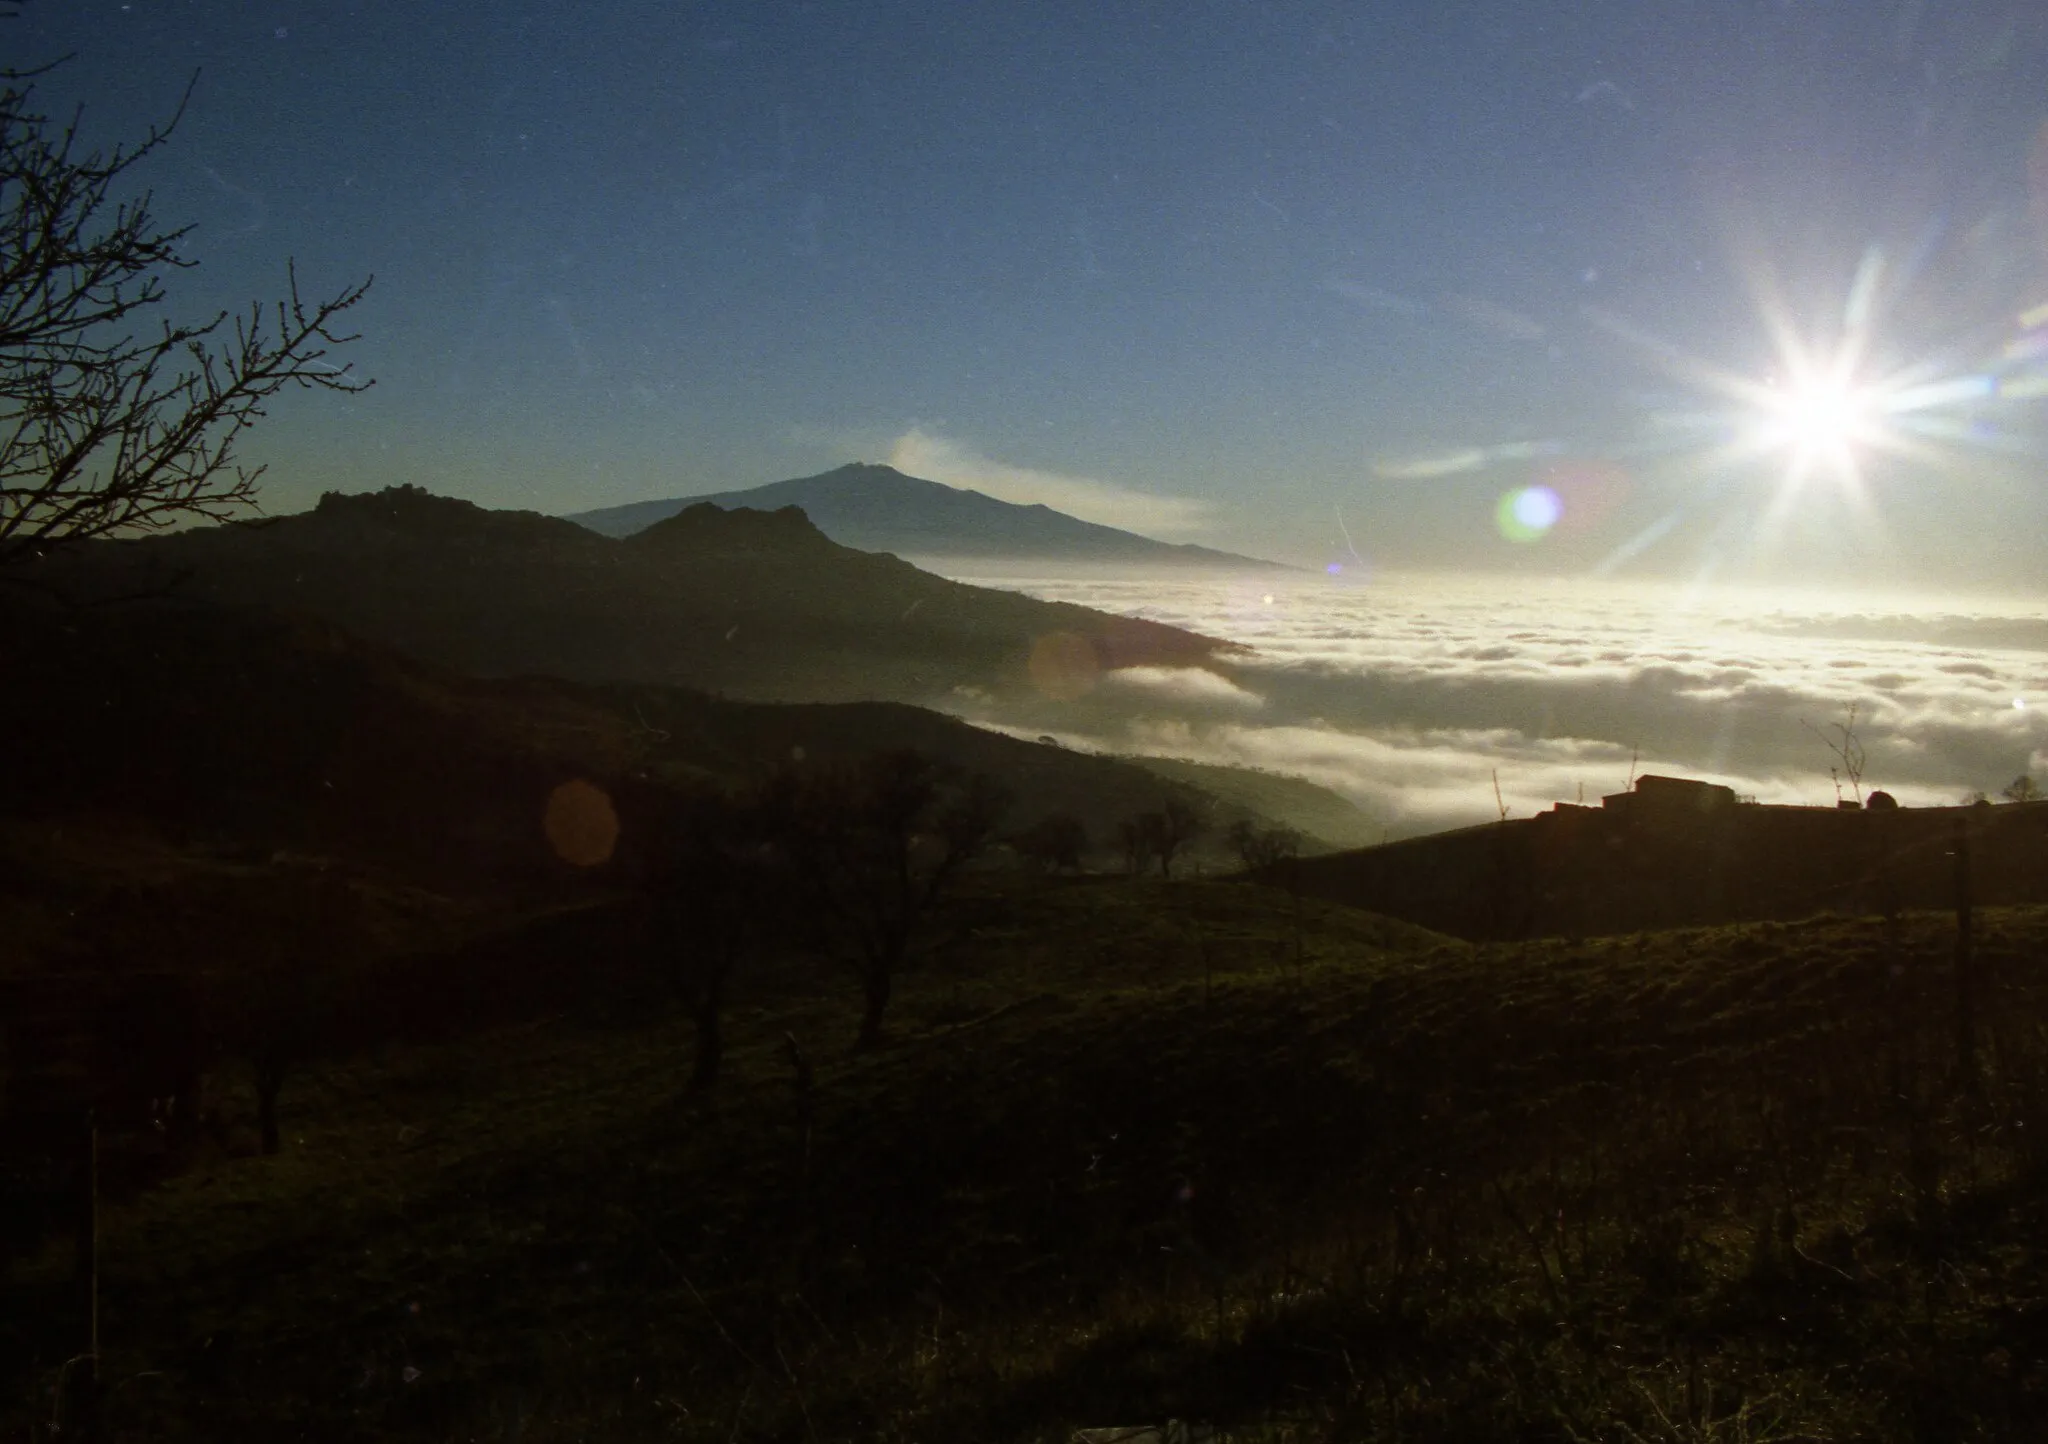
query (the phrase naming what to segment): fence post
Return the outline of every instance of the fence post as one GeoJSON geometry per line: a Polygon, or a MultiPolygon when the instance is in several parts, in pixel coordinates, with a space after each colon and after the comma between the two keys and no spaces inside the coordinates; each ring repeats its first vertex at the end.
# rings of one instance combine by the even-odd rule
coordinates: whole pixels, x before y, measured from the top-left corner
{"type": "Polygon", "coordinates": [[[1980,1088],[1975,1031],[1974,1006],[1973,911],[1971,865],[1967,818],[1957,817],[1952,852],[1956,933],[1954,962],[1955,1018],[1957,1062],[1966,1088],[1974,1095],[1980,1088]]]}
{"type": "Polygon", "coordinates": [[[93,1109],[88,1108],[76,1117],[74,1207],[75,1246],[73,1279],[74,1317],[80,1342],[79,1352],[66,1364],[61,1387],[63,1425],[69,1438],[95,1442],[101,1437],[97,1291],[98,1271],[97,1200],[97,1121],[93,1109]]]}

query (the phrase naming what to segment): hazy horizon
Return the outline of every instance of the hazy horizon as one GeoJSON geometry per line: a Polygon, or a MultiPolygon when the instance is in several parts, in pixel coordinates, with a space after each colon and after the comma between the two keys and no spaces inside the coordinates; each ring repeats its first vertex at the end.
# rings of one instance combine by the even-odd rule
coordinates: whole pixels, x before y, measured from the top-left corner
{"type": "Polygon", "coordinates": [[[1833,806],[1828,742],[1855,704],[1855,732],[1869,754],[1861,790],[1887,789],[1908,807],[1952,803],[1979,789],[1994,795],[2021,773],[2048,773],[2048,604],[2022,598],[1823,593],[1814,589],[1687,588],[1633,581],[1382,573],[1369,580],[990,576],[960,572],[959,579],[1170,623],[1250,646],[1250,654],[1206,669],[1138,669],[1106,675],[1079,701],[1046,700],[1016,717],[966,696],[953,704],[971,719],[1105,751],[1158,754],[1300,775],[1348,796],[1396,838],[1496,818],[1493,773],[1513,817],[1625,790],[1631,772],[1675,774],[1722,782],[1760,801],[1833,806]]]}

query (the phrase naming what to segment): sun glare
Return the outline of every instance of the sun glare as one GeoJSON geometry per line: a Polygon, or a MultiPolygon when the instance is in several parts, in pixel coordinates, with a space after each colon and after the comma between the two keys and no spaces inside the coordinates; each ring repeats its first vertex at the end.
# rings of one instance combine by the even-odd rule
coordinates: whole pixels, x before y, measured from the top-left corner
{"type": "MultiPolygon", "coordinates": [[[[1767,268],[1752,268],[1751,283],[1767,351],[1755,371],[1718,365],[1605,312],[1588,312],[1601,327],[1642,351],[1704,404],[1663,410],[1642,454],[1669,457],[1668,474],[1696,483],[1683,501],[1613,551],[1602,567],[1618,565],[1664,537],[1722,482],[1759,481],[1769,488],[1767,503],[1725,513],[1723,535],[1753,557],[1769,556],[1816,517],[1831,514],[1847,522],[1867,550],[1885,544],[1872,473],[1954,475],[1960,459],[2026,451],[2030,445],[2017,408],[2048,394],[2048,304],[2018,310],[2016,331],[1995,355],[1984,355],[1980,339],[1958,349],[1902,354],[1901,339],[1880,334],[1905,280],[1872,245],[1855,270],[1837,315],[1827,305],[1795,307],[1784,302],[1767,268]],[[1810,504],[1820,507],[1799,523],[1794,512],[1810,504]]],[[[1702,566],[1720,565],[1728,552],[1717,544],[1702,566]]]]}
{"type": "Polygon", "coordinates": [[[1818,466],[1853,480],[1859,449],[1879,442],[1882,405],[1876,394],[1833,377],[1811,377],[1767,390],[1755,400],[1759,410],[1755,439],[1762,448],[1787,450],[1796,471],[1805,472],[1818,466]]]}

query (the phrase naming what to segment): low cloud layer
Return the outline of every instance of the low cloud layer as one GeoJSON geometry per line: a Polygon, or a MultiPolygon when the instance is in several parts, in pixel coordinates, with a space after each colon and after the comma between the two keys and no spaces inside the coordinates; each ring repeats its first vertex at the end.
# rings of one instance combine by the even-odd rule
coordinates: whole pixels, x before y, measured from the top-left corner
{"type": "MultiPolygon", "coordinates": [[[[1622,583],[1394,577],[1361,587],[1309,582],[1278,589],[1214,583],[1012,582],[1037,595],[1163,620],[1249,644],[1252,654],[1214,672],[1134,676],[1079,702],[1046,705],[1030,724],[1109,750],[1139,750],[1295,773],[1349,795],[1396,836],[1491,819],[1624,790],[1632,770],[1711,778],[1764,801],[1833,805],[1846,726],[1863,752],[1861,789],[1885,788],[1910,806],[1952,802],[1979,788],[1995,793],[2023,771],[2048,777],[2048,610],[2028,605],[1941,610],[1822,603],[1803,598],[1700,593],[1622,583]]],[[[1858,784],[1839,775],[1845,797],[1858,784]]]]}
{"type": "Polygon", "coordinates": [[[887,464],[907,474],[1024,505],[1042,504],[1080,519],[1174,541],[1203,537],[1213,518],[1210,504],[1185,498],[1154,495],[1096,479],[1010,465],[981,455],[962,443],[914,427],[893,440],[887,464]]]}
{"type": "Polygon", "coordinates": [[[1197,706],[1205,705],[1240,710],[1256,710],[1264,705],[1263,698],[1257,693],[1215,672],[1199,667],[1147,667],[1127,668],[1111,672],[1102,681],[1111,689],[1197,706]]]}

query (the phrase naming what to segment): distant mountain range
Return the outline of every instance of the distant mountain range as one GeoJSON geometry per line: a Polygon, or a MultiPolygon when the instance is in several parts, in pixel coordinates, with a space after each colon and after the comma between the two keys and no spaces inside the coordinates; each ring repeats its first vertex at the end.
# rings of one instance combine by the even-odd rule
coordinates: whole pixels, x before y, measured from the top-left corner
{"type": "Polygon", "coordinates": [[[161,591],[204,602],[271,606],[313,615],[425,662],[475,676],[549,675],[584,682],[655,682],[764,701],[886,700],[944,704],[966,691],[987,697],[1037,695],[1047,686],[1085,691],[1096,674],[1128,666],[1199,666],[1238,647],[1168,626],[948,581],[895,558],[854,550],[831,541],[794,507],[768,512],[695,505],[621,541],[557,518],[484,508],[403,485],[363,495],[327,494],[315,510],[262,523],[199,529],[146,539],[96,543],[34,569],[44,584],[86,596],[161,591]]]}
{"type": "Polygon", "coordinates": [[[571,514],[567,519],[606,536],[626,537],[697,504],[771,511],[795,505],[827,536],[846,547],[907,557],[1242,571],[1289,571],[1280,564],[1193,545],[1175,545],[1072,517],[1042,505],[1016,505],[980,493],[909,476],[889,466],[855,463],[815,476],[704,496],[647,501],[571,514]]]}

